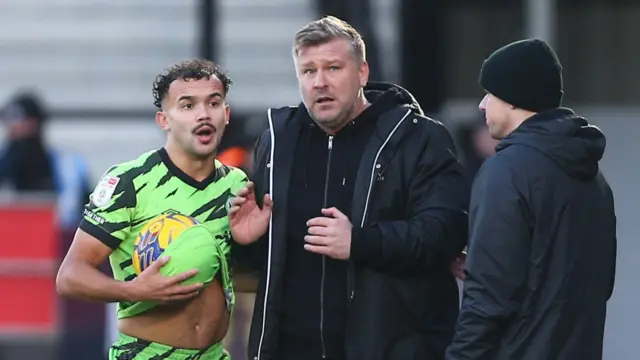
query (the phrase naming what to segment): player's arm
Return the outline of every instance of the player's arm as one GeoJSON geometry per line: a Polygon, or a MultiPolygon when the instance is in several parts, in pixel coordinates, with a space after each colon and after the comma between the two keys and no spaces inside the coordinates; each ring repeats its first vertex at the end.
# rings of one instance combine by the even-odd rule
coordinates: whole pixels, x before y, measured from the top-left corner
{"type": "Polygon", "coordinates": [[[60,295],[104,302],[123,302],[156,301],[161,302],[185,300],[196,296],[202,288],[202,283],[184,285],[180,283],[197,275],[197,270],[192,270],[171,276],[164,276],[159,269],[170,260],[166,257],[161,257],[153,263],[135,279],[131,281],[121,281],[113,279],[105,275],[97,269],[107,258],[113,250],[103,242],[80,228],[77,232],[71,247],[60,267],[56,281],[57,290],[60,295]]]}
{"type": "Polygon", "coordinates": [[[104,302],[136,301],[129,282],[119,281],[107,276],[98,270],[99,266],[105,262],[113,250],[103,242],[79,228],[76,233],[72,244],[60,267],[56,281],[57,290],[60,295],[104,302]]]}
{"type": "Polygon", "coordinates": [[[130,233],[136,202],[136,192],[132,182],[118,177],[113,173],[105,175],[91,196],[91,200],[84,210],[84,215],[71,247],[62,263],[56,280],[57,290],[61,295],[105,302],[171,301],[187,299],[195,296],[202,287],[200,283],[189,285],[180,285],[181,282],[196,275],[197,269],[168,277],[161,274],[159,269],[169,260],[165,256],[157,260],[132,281],[121,281],[110,278],[97,269],[130,233]]]}
{"type": "Polygon", "coordinates": [[[131,215],[136,203],[135,190],[132,183],[114,175],[117,169],[113,169],[102,178],[90,198],[90,202],[85,206],[83,218],[75,235],[73,242],[60,267],[56,282],[58,292],[62,295],[106,302],[133,301],[130,292],[130,286],[126,282],[113,279],[99,271],[98,267],[104,263],[112,252],[119,247],[120,243],[128,234],[130,230],[131,215]]]}

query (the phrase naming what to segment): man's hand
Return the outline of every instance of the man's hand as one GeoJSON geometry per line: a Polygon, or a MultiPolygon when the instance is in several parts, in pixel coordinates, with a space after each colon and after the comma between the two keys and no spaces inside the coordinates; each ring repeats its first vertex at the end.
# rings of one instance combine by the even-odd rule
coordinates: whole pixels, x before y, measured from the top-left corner
{"type": "Polygon", "coordinates": [[[256,201],[253,182],[248,182],[245,188],[239,191],[236,196],[231,202],[231,207],[229,211],[229,220],[232,237],[237,243],[245,245],[256,241],[267,231],[271,214],[273,203],[269,195],[265,195],[262,210],[258,205],[256,201]]]}
{"type": "Polygon", "coordinates": [[[201,283],[186,285],[180,284],[184,281],[191,278],[197,274],[199,270],[195,269],[173,276],[165,276],[160,272],[160,268],[169,261],[169,257],[160,257],[148,267],[137,277],[128,283],[128,297],[130,301],[139,302],[145,301],[162,302],[178,301],[192,298],[198,295],[203,286],[201,283]]]}
{"type": "Polygon", "coordinates": [[[466,252],[461,252],[451,264],[451,270],[454,276],[459,279],[464,281],[466,276],[465,272],[466,252]]]}
{"type": "Polygon", "coordinates": [[[303,245],[306,250],[312,252],[328,256],[336,259],[345,260],[349,258],[351,247],[351,235],[352,225],[346,215],[345,215],[336,208],[322,209],[322,213],[326,217],[318,217],[307,221],[308,233],[305,237],[307,244],[303,245]]]}

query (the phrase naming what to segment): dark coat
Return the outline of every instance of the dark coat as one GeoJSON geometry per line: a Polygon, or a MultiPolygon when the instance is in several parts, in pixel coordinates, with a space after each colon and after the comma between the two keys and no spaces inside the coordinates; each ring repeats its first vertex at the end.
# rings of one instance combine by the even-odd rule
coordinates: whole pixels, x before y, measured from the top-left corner
{"type": "Polygon", "coordinates": [[[602,356],[603,336],[607,302],[613,290],[616,260],[616,221],[612,191],[597,165],[605,150],[605,137],[599,130],[568,109],[557,109],[540,113],[527,120],[497,146],[497,154],[484,163],[474,182],[470,208],[470,232],[467,270],[462,305],[453,343],[447,352],[447,360],[600,360],[602,356]]]}
{"type": "MultiPolygon", "coordinates": [[[[377,92],[397,91],[398,105],[378,116],[375,129],[363,154],[357,173],[351,213],[347,214],[355,228],[362,229],[360,241],[369,243],[366,254],[354,258],[356,239],[352,240],[352,253],[348,274],[348,314],[346,334],[346,360],[441,359],[451,339],[459,305],[457,284],[450,271],[450,263],[466,244],[468,191],[450,134],[442,124],[424,116],[412,96],[405,90],[397,86],[384,84],[370,84],[365,90],[368,99],[377,92]]],[[[302,106],[268,110],[269,126],[257,144],[253,179],[256,185],[256,197],[261,200],[266,192],[271,194],[275,205],[271,225],[267,235],[252,246],[260,248],[261,272],[249,342],[248,353],[250,359],[273,360],[278,341],[278,306],[281,302],[282,275],[284,270],[285,248],[284,243],[287,224],[287,197],[294,196],[304,199],[304,194],[289,194],[289,183],[293,153],[300,127],[295,113],[307,110],[302,106]]]]}

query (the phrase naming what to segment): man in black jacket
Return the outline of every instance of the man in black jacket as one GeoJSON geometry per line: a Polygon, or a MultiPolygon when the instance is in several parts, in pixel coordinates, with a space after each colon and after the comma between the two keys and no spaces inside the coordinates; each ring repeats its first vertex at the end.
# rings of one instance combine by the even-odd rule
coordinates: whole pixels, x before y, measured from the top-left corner
{"type": "MultiPolygon", "coordinates": [[[[294,42],[294,58],[303,102],[299,106],[268,110],[269,128],[260,138],[256,148],[253,182],[231,202],[230,221],[234,241],[259,249],[262,268],[248,347],[249,358],[264,360],[317,359],[380,360],[441,359],[452,337],[459,306],[457,285],[448,266],[466,244],[468,191],[450,134],[442,124],[424,116],[419,106],[407,91],[396,85],[369,82],[363,39],[351,26],[336,18],[329,17],[312,22],[298,32],[294,42]]],[[[249,250],[242,246],[235,250],[237,255],[249,250]]]]}
{"type": "Polygon", "coordinates": [[[493,137],[502,141],[497,145],[497,154],[484,163],[473,184],[470,209],[470,239],[463,299],[454,340],[447,352],[447,360],[592,360],[601,359],[607,302],[613,291],[616,259],[616,221],[612,191],[597,165],[605,150],[605,138],[599,129],[569,109],[560,107],[563,92],[561,66],[554,51],[543,40],[531,39],[513,43],[494,52],[484,63],[479,81],[487,93],[479,107],[486,112],[486,122],[493,137]]]}

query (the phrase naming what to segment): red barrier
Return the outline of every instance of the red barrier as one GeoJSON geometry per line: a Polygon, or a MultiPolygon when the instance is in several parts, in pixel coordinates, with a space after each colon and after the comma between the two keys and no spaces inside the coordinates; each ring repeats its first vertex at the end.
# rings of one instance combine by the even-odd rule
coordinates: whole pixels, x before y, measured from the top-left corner
{"type": "Polygon", "coordinates": [[[22,335],[49,333],[55,332],[57,327],[57,297],[55,293],[55,273],[58,261],[57,231],[55,223],[55,207],[50,204],[32,204],[26,205],[0,204],[0,287],[2,296],[0,296],[0,333],[22,335]]]}

